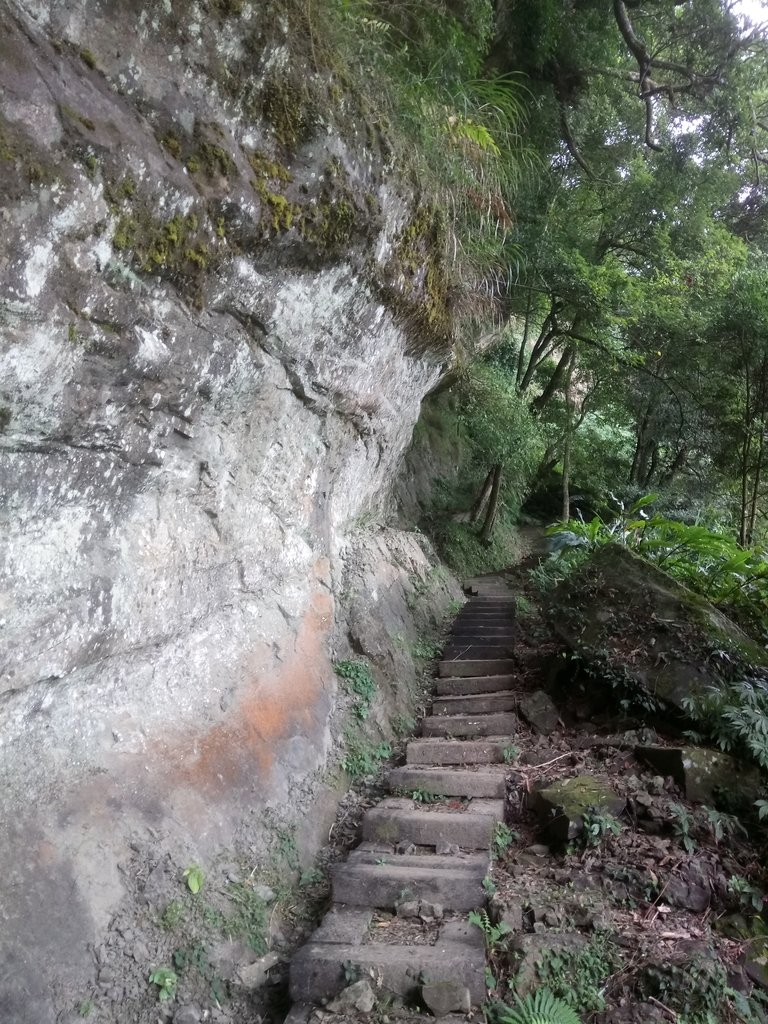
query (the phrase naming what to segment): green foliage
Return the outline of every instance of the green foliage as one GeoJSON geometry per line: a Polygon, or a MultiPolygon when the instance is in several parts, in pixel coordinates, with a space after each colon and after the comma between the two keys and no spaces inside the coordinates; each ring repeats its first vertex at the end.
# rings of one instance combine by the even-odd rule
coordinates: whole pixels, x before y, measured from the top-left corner
{"type": "Polygon", "coordinates": [[[468,917],[469,922],[482,930],[485,940],[487,949],[491,951],[506,948],[506,940],[508,935],[512,933],[512,929],[510,925],[503,921],[493,925],[486,910],[470,911],[468,917]]]}
{"type": "Polygon", "coordinates": [[[261,956],[267,951],[268,915],[267,904],[255,891],[250,881],[233,883],[228,887],[227,896],[236,909],[226,918],[226,928],[230,935],[244,938],[250,947],[261,956]]]}
{"type": "Polygon", "coordinates": [[[557,998],[549,989],[540,988],[533,994],[528,993],[523,1000],[518,995],[514,995],[516,1005],[512,1007],[502,1005],[499,1009],[497,1014],[500,1024],[581,1024],[580,1018],[572,1008],[562,1000],[557,998]]]}
{"type": "Polygon", "coordinates": [[[353,698],[353,712],[358,719],[363,721],[368,717],[376,690],[376,685],[368,664],[362,661],[348,660],[343,660],[336,663],[334,667],[336,673],[344,682],[344,688],[353,698]]]}
{"type": "Polygon", "coordinates": [[[358,730],[348,729],[344,735],[346,749],[341,763],[343,768],[354,781],[376,773],[381,766],[381,762],[392,756],[392,748],[388,742],[377,742],[366,739],[358,730]]]}
{"type": "Polygon", "coordinates": [[[768,769],[768,690],[762,682],[745,679],[729,683],[723,683],[703,695],[685,697],[683,703],[688,714],[723,751],[746,755],[755,761],[762,769],[768,769]]]}
{"type": "Polygon", "coordinates": [[[585,947],[578,949],[554,949],[546,951],[536,965],[537,974],[542,984],[551,991],[553,995],[575,1010],[585,1012],[599,1011],[605,1008],[605,983],[614,972],[619,962],[618,951],[607,936],[601,933],[595,935],[585,947]]]}
{"type": "Polygon", "coordinates": [[[192,865],[183,871],[183,876],[191,893],[194,895],[200,892],[203,884],[204,876],[203,870],[198,865],[192,865]]]}
{"type": "Polygon", "coordinates": [[[693,817],[689,812],[684,805],[676,802],[669,802],[669,809],[673,816],[673,830],[676,836],[687,853],[692,854],[695,850],[696,844],[691,834],[694,823],[693,817]]]}
{"type": "Polygon", "coordinates": [[[168,903],[159,919],[159,923],[162,928],[168,931],[173,931],[184,921],[186,914],[184,906],[179,900],[174,900],[168,903]]]}
{"type": "Polygon", "coordinates": [[[438,795],[426,790],[419,788],[413,790],[408,794],[414,802],[421,803],[433,803],[438,801],[441,799],[438,795]]]}
{"type": "Polygon", "coordinates": [[[422,637],[414,644],[412,652],[415,658],[427,660],[432,660],[436,658],[441,654],[443,647],[441,642],[426,637],[422,637]]]}
{"type": "Polygon", "coordinates": [[[358,72],[358,83],[370,109],[369,122],[386,121],[399,156],[430,195],[439,195],[448,217],[451,253],[456,262],[454,273],[457,283],[479,281],[490,273],[505,273],[509,262],[504,228],[513,224],[506,204],[531,157],[523,145],[520,130],[525,114],[525,91],[517,75],[487,76],[483,68],[494,37],[494,18],[491,0],[480,0],[457,11],[447,0],[427,0],[417,8],[391,0],[334,0],[329,12],[339,34],[340,47],[347,55],[348,69],[358,72]]]}
{"type": "Polygon", "coordinates": [[[159,1000],[163,1002],[175,999],[178,982],[178,975],[172,968],[165,966],[160,966],[150,973],[149,980],[150,984],[157,986],[159,1000]]]}
{"type": "Polygon", "coordinates": [[[621,823],[613,815],[598,808],[589,808],[582,817],[583,825],[581,836],[585,845],[589,847],[600,847],[608,836],[618,836],[622,828],[621,823]]]}
{"type": "Polygon", "coordinates": [[[681,963],[670,962],[653,964],[647,968],[643,988],[679,1015],[688,1024],[718,1024],[726,1018],[726,1008],[733,994],[727,985],[727,979],[725,969],[717,957],[698,954],[681,963]]]}
{"type": "Polygon", "coordinates": [[[496,856],[503,856],[512,845],[520,839],[519,833],[518,833],[502,822],[497,822],[495,826],[492,841],[492,847],[493,851],[496,856]]]}
{"type": "Polygon", "coordinates": [[[746,879],[740,876],[732,876],[728,882],[728,889],[729,893],[736,897],[742,909],[762,913],[765,905],[765,897],[762,891],[757,887],[752,884],[746,879]]]}
{"type": "Polygon", "coordinates": [[[515,744],[509,744],[503,748],[503,753],[504,764],[513,764],[519,759],[521,751],[515,744]]]}
{"type": "Polygon", "coordinates": [[[606,520],[596,515],[588,522],[576,519],[550,527],[546,532],[559,546],[558,551],[583,548],[592,549],[608,543],[620,543],[639,553],[687,586],[758,632],[764,632],[768,602],[768,560],[759,552],[745,549],[729,536],[697,524],[686,524],[657,514],[649,517],[644,509],[658,499],[658,494],[648,494],[628,506],[617,500],[613,517],[606,520]]]}

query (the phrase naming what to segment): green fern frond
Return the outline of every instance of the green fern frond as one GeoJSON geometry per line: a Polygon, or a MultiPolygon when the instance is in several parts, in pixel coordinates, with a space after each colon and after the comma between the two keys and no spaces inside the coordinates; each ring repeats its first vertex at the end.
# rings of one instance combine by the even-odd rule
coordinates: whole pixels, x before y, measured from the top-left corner
{"type": "Polygon", "coordinates": [[[528,994],[523,1000],[515,994],[516,1008],[507,1008],[500,1015],[501,1024],[581,1024],[581,1020],[574,1010],[561,1000],[555,997],[549,989],[540,989],[534,994],[528,994]]]}

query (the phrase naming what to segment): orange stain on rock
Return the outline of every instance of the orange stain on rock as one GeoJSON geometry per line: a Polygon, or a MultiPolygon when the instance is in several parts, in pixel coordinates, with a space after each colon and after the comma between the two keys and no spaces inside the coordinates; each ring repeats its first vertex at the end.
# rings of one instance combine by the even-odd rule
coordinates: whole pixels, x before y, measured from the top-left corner
{"type": "Polygon", "coordinates": [[[269,782],[281,741],[287,741],[298,733],[312,743],[316,736],[319,748],[328,709],[323,696],[323,681],[330,673],[330,664],[325,649],[327,636],[333,621],[333,599],[330,593],[316,593],[295,637],[294,651],[282,662],[275,662],[270,651],[266,651],[243,700],[229,709],[227,720],[212,727],[206,734],[191,736],[186,744],[174,743],[161,753],[165,766],[164,776],[166,783],[193,786],[197,791],[209,793],[241,786],[265,786],[269,782]]]}

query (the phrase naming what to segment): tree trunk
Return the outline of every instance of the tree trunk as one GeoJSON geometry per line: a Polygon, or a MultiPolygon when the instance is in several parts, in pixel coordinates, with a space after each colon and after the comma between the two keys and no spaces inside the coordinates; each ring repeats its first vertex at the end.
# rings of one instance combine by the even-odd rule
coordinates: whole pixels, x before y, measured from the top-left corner
{"type": "MultiPolygon", "coordinates": [[[[532,408],[537,412],[542,410],[551,399],[560,386],[567,369],[570,365],[575,353],[575,347],[569,346],[564,351],[547,385],[541,395],[536,398],[532,404],[532,408]]],[[[570,388],[570,379],[565,387],[570,388]]]]}
{"type": "Polygon", "coordinates": [[[481,532],[480,537],[481,542],[485,545],[490,545],[493,530],[497,516],[502,472],[502,463],[497,463],[493,468],[493,480],[491,493],[486,516],[481,532]]]}
{"type": "Polygon", "coordinates": [[[519,385],[524,373],[525,358],[527,351],[532,305],[532,290],[529,286],[528,291],[523,337],[518,357],[516,376],[516,383],[519,385]]]}
{"type": "Polygon", "coordinates": [[[562,494],[562,521],[567,522],[570,518],[570,484],[571,450],[573,427],[573,404],[571,400],[571,387],[576,358],[576,350],[572,349],[565,382],[566,420],[563,455],[562,494]]]}
{"type": "Polygon", "coordinates": [[[491,492],[494,476],[494,468],[490,468],[482,488],[470,512],[469,521],[470,525],[475,525],[479,519],[483,508],[491,492]]]}

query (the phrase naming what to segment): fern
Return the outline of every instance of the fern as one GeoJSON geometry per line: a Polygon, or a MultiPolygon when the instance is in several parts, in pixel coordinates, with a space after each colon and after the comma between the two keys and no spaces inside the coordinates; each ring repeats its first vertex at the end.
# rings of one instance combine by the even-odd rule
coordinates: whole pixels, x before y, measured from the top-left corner
{"type": "Polygon", "coordinates": [[[561,1000],[555,997],[551,990],[545,989],[540,989],[533,995],[529,994],[523,999],[515,995],[516,1007],[512,1008],[505,1007],[499,1016],[500,1024],[581,1024],[581,1020],[574,1010],[561,1000]]]}

